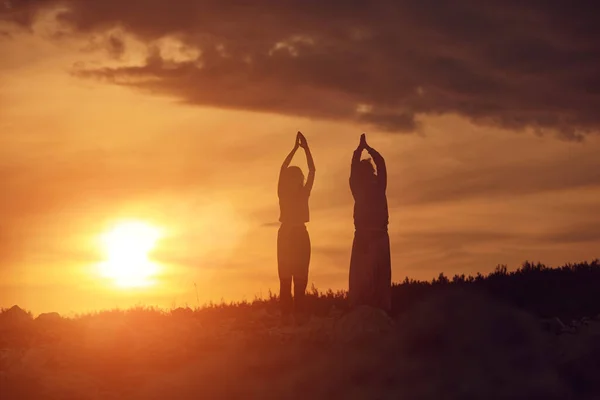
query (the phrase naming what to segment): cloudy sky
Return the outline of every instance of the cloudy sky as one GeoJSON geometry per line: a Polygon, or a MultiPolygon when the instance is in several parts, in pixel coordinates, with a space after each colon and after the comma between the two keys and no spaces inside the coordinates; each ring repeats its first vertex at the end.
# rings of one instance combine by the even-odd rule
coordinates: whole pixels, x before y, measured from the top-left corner
{"type": "MultiPolygon", "coordinates": [[[[293,144],[296,130],[305,132],[318,166],[309,227],[313,245],[311,280],[318,288],[346,288],[352,236],[352,200],[347,181],[351,156],[362,131],[387,160],[389,172],[388,194],[394,280],[491,271],[499,263],[514,268],[527,259],[555,265],[599,257],[600,239],[600,30],[592,1],[357,0],[315,1],[258,0],[253,2],[194,0],[11,0],[0,5],[0,306],[21,305],[37,312],[56,310],[64,313],[143,303],[169,307],[208,301],[249,299],[278,288],[275,251],[278,211],[275,187],[279,166],[293,144]],[[104,257],[97,238],[112,227],[129,220],[141,221],[164,232],[151,256],[162,266],[156,286],[124,290],[100,277],[96,266],[104,257]]],[[[293,163],[307,167],[300,153],[293,163]]]]}

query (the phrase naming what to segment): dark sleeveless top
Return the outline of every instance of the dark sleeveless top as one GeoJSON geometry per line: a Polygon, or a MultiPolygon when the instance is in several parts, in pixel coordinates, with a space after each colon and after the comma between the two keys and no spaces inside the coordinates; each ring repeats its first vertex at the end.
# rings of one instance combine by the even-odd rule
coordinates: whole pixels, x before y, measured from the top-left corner
{"type": "Polygon", "coordinates": [[[286,224],[303,224],[309,221],[309,198],[310,194],[305,187],[295,193],[279,193],[280,216],[279,221],[286,224]]]}

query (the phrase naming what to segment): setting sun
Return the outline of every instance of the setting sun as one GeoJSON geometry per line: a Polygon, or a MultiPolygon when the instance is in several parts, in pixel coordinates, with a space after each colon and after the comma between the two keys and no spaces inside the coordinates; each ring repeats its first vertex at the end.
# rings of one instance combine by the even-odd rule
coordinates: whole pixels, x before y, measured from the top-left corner
{"type": "Polygon", "coordinates": [[[159,230],[142,222],[128,222],[119,224],[101,236],[101,243],[107,259],[100,264],[100,271],[103,276],[113,280],[116,285],[123,287],[134,287],[147,286],[154,283],[151,278],[158,272],[158,266],[149,259],[149,254],[155,247],[160,235],[159,230]]]}

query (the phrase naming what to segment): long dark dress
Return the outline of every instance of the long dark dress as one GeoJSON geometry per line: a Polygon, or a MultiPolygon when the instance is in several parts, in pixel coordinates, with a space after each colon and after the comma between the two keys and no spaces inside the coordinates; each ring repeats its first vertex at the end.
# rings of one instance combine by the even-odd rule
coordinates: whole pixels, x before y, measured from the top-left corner
{"type": "Polygon", "coordinates": [[[386,194],[387,178],[387,173],[384,159],[379,153],[370,148],[370,153],[377,168],[377,175],[371,180],[362,182],[356,170],[359,166],[361,150],[354,151],[351,168],[350,187],[355,201],[354,212],[355,233],[352,249],[349,276],[349,301],[351,307],[366,305],[377,307],[389,312],[391,308],[391,267],[390,244],[388,232],[388,225],[389,219],[386,194]]]}

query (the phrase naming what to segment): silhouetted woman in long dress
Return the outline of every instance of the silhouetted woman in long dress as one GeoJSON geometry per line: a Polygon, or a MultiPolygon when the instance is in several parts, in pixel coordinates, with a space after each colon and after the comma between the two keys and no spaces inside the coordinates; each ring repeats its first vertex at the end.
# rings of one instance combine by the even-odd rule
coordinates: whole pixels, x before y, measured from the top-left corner
{"type": "Polygon", "coordinates": [[[390,245],[388,230],[388,211],[386,194],[387,178],[387,172],[385,162],[382,156],[367,144],[365,134],[362,134],[358,148],[354,152],[351,165],[350,188],[355,201],[354,210],[354,217],[355,233],[353,242],[349,276],[349,301],[351,307],[366,305],[377,307],[389,312],[391,308],[391,268],[390,245]],[[370,160],[360,160],[364,149],[371,155],[377,169],[377,175],[370,160]]]}
{"type": "Polygon", "coordinates": [[[284,323],[293,312],[297,317],[304,315],[304,296],[308,281],[309,266],[311,255],[311,245],[309,235],[305,223],[309,222],[309,199],[315,176],[315,169],[314,162],[305,137],[298,131],[294,147],[282,164],[279,177],[278,188],[278,193],[280,209],[280,219],[281,225],[278,232],[277,248],[278,271],[280,282],[280,296],[282,315],[284,323]],[[306,155],[309,172],[305,183],[302,171],[298,166],[288,166],[299,147],[304,149],[306,155]],[[292,282],[294,287],[294,297],[292,300],[292,282]]]}

